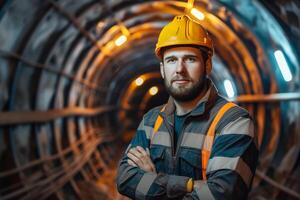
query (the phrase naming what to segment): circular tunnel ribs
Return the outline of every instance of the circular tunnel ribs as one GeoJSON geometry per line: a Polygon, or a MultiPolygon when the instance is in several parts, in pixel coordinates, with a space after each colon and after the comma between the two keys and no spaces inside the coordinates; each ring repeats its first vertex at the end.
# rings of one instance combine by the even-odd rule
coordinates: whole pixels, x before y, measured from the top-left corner
{"type": "Polygon", "coordinates": [[[103,114],[103,113],[112,111],[117,110],[117,108],[113,106],[108,106],[106,107],[102,107],[93,109],[89,108],[74,107],[70,108],[62,109],[58,110],[38,111],[24,111],[0,112],[0,125],[7,125],[33,123],[46,123],[53,120],[66,117],[73,117],[78,116],[85,117],[89,117],[103,114]]]}
{"type": "Polygon", "coordinates": [[[19,55],[15,53],[10,52],[6,52],[0,49],[0,56],[4,58],[18,61],[22,62],[27,65],[27,66],[36,68],[58,75],[60,75],[71,80],[79,83],[93,90],[101,92],[101,91],[105,90],[98,87],[97,86],[97,85],[92,84],[84,80],[76,78],[76,77],[69,74],[65,73],[61,71],[56,70],[47,65],[33,62],[27,59],[22,57],[19,55]]]}
{"type": "MultiPolygon", "coordinates": [[[[22,187],[19,189],[12,189],[20,186],[19,184],[13,185],[8,188],[4,188],[1,192],[5,193],[9,191],[8,194],[3,196],[2,199],[10,199],[22,196],[22,199],[44,199],[50,196],[54,193],[59,190],[77,174],[88,162],[97,149],[98,146],[106,143],[110,143],[115,142],[111,135],[104,137],[94,137],[95,133],[94,132],[90,133],[86,133],[86,139],[79,140],[71,146],[78,146],[85,144],[88,148],[83,149],[79,155],[78,154],[70,156],[68,156],[69,161],[66,167],[54,167],[47,171],[47,178],[41,174],[31,174],[35,177],[31,184],[26,184],[26,187],[22,187]]],[[[41,165],[45,165],[60,159],[66,159],[66,154],[74,154],[72,147],[65,149],[59,154],[50,156],[42,159],[31,162],[26,165],[16,169],[6,172],[0,173],[1,178],[10,176],[10,175],[24,171],[31,168],[35,168],[41,165]]],[[[106,166],[108,164],[99,159],[98,165],[100,164],[108,170],[106,166]]],[[[96,167],[93,171],[97,171],[96,167]]]]}
{"type": "MultiPolygon", "coordinates": [[[[57,1],[49,0],[36,4],[29,1],[9,1],[4,12],[0,12],[0,31],[8,38],[0,49],[0,81],[3,91],[0,95],[0,105],[3,110],[0,114],[0,152],[1,158],[0,183],[0,199],[89,199],[98,198],[85,193],[97,193],[99,198],[116,199],[109,188],[99,181],[112,177],[110,163],[115,164],[118,144],[116,129],[123,130],[124,124],[119,114],[129,112],[131,107],[136,108],[146,107],[149,98],[138,97],[147,100],[146,104],[142,99],[139,107],[128,103],[128,107],[122,108],[127,102],[119,102],[122,96],[128,94],[128,86],[137,76],[151,72],[158,73],[158,64],[152,52],[157,34],[161,27],[175,15],[182,13],[188,3],[181,1],[95,1],[91,0],[79,1],[57,1]],[[118,48],[106,48],[120,31],[116,27],[122,23],[127,26],[130,36],[128,43],[118,48]],[[27,14],[23,22],[22,12],[27,14]],[[89,191],[87,186],[95,189],[89,191]],[[12,29],[10,23],[16,25],[12,29]],[[8,32],[4,29],[8,25],[8,32]]],[[[212,76],[221,92],[223,79],[229,78],[235,83],[239,95],[231,100],[244,105],[255,119],[261,152],[260,161],[250,195],[250,199],[300,199],[299,188],[300,182],[294,177],[299,177],[299,102],[300,98],[299,87],[299,68],[288,39],[274,19],[258,1],[219,1],[193,1],[196,7],[205,12],[207,19],[203,23],[215,39],[215,49],[218,60],[212,76]],[[289,63],[294,66],[294,79],[288,84],[283,82],[270,51],[274,48],[284,47],[289,58],[289,63]]],[[[139,121],[135,115],[128,120],[135,122],[139,121]]]]}
{"type": "MultiPolygon", "coordinates": [[[[1,199],[13,199],[17,198],[26,199],[44,199],[54,194],[60,199],[64,199],[64,194],[59,190],[69,184],[79,198],[83,199],[85,194],[80,191],[74,180],[83,180],[87,181],[98,180],[103,171],[109,171],[108,166],[113,161],[114,153],[110,146],[116,142],[115,137],[111,134],[105,134],[105,130],[100,129],[95,126],[91,126],[91,118],[101,117],[101,115],[114,110],[114,108],[106,106],[93,109],[73,106],[70,108],[60,109],[56,109],[45,111],[13,111],[1,113],[1,125],[14,125],[19,126],[30,123],[30,126],[37,127],[46,123],[51,123],[59,120],[70,121],[64,125],[68,128],[74,126],[73,123],[77,123],[81,121],[86,121],[87,125],[84,129],[89,130],[80,132],[79,139],[69,143],[69,147],[63,149],[57,148],[57,154],[45,155],[38,159],[29,162],[24,165],[20,164],[16,169],[4,171],[0,173],[0,178],[5,181],[11,177],[18,176],[23,180],[18,181],[6,187],[1,187],[1,199]],[[78,175],[85,177],[79,179],[78,175]]],[[[60,70],[55,70],[52,66],[48,66],[31,61],[20,56],[16,53],[6,52],[1,50],[1,57],[9,59],[13,59],[17,62],[21,62],[30,67],[38,68],[56,75],[64,77],[74,82],[81,84],[87,88],[99,92],[105,91],[94,84],[88,82],[71,75],[60,70]]],[[[92,44],[96,44],[88,32],[78,26],[78,23],[71,18],[70,19],[79,30],[92,44]]],[[[59,147],[61,142],[57,137],[55,146],[59,147]]],[[[37,138],[42,140],[37,143],[43,144],[45,138],[37,138]]],[[[60,9],[53,1],[52,4],[55,8],[60,9]]],[[[106,199],[108,196],[108,191],[106,191],[106,199]]],[[[37,154],[43,155],[44,151],[37,154]]],[[[37,149],[43,151],[43,147],[37,149]]],[[[59,11],[65,14],[62,9],[59,11]]]]}

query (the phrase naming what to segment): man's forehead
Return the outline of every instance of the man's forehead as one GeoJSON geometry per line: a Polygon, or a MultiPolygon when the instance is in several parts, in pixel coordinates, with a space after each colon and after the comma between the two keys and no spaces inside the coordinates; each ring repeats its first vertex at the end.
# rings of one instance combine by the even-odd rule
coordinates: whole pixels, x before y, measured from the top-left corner
{"type": "Polygon", "coordinates": [[[200,50],[198,48],[194,47],[175,47],[171,48],[168,48],[164,53],[164,59],[165,57],[174,56],[181,56],[179,57],[187,55],[201,56],[200,50]]]}

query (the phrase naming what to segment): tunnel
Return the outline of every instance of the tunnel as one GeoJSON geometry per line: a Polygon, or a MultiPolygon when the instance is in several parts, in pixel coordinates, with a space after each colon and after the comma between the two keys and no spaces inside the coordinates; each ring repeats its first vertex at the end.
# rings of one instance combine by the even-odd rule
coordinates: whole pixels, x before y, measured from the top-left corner
{"type": "Polygon", "coordinates": [[[154,53],[155,46],[159,32],[174,16],[188,12],[192,5],[203,18],[190,15],[207,29],[214,42],[213,70],[210,77],[221,95],[247,109],[254,120],[259,146],[259,162],[248,199],[300,199],[300,66],[300,2],[296,0],[199,0],[192,1],[118,0],[4,0],[0,2],[0,193],[0,199],[128,199],[118,193],[115,184],[116,169],[119,160],[133,136],[144,114],[152,108],[166,102],[169,98],[159,71],[159,62],[154,53]]]}

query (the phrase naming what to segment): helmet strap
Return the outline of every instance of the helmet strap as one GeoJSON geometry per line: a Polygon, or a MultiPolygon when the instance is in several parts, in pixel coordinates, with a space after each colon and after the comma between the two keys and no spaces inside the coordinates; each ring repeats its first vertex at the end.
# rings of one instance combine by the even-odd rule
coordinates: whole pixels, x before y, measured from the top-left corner
{"type": "Polygon", "coordinates": [[[207,75],[211,73],[212,68],[211,57],[210,56],[206,59],[205,63],[206,69],[206,73],[207,75]]]}

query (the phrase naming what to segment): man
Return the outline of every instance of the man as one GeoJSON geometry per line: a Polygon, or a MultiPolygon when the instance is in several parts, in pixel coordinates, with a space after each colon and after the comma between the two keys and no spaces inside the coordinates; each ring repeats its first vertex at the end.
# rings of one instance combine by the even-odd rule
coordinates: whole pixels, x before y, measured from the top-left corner
{"type": "Polygon", "coordinates": [[[246,199],[254,176],[258,157],[257,137],[254,132],[253,123],[247,111],[232,103],[228,103],[225,99],[219,96],[213,84],[207,77],[211,70],[211,57],[213,53],[213,48],[211,39],[207,32],[197,23],[186,16],[176,16],[174,20],[164,27],[159,36],[155,52],[161,60],[160,71],[170,98],[167,104],[153,109],[144,115],[143,119],[138,128],[135,136],[132,140],[120,162],[117,179],[117,186],[120,193],[134,199],[246,199]]]}

